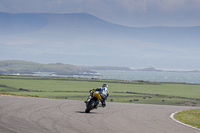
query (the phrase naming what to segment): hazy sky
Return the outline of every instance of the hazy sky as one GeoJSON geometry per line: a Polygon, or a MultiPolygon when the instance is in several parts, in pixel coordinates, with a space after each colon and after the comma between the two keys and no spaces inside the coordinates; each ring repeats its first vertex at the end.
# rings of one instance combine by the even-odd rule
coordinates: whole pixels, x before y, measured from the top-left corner
{"type": "Polygon", "coordinates": [[[88,13],[113,23],[119,24],[127,26],[139,27],[148,26],[195,26],[200,25],[200,0],[0,0],[0,12],[21,13],[88,13]]]}

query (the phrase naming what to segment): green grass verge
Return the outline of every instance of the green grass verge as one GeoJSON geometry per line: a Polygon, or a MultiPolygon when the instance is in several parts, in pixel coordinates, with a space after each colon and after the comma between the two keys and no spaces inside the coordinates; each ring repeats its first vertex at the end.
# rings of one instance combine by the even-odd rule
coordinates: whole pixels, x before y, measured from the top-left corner
{"type": "Polygon", "coordinates": [[[175,116],[176,119],[184,123],[192,126],[198,128],[200,128],[200,109],[194,109],[192,110],[187,110],[180,112],[176,113],[175,116]]]}
{"type": "Polygon", "coordinates": [[[62,99],[81,100],[85,100],[89,94],[88,90],[99,87],[104,83],[107,83],[109,86],[110,95],[107,101],[120,102],[128,102],[137,103],[154,104],[177,105],[200,106],[200,85],[170,83],[164,83],[144,82],[134,81],[112,80],[91,79],[77,78],[70,78],[48,77],[42,77],[20,76],[4,76],[0,75],[0,93],[6,93],[15,95],[30,96],[38,97],[57,98],[62,99]]]}

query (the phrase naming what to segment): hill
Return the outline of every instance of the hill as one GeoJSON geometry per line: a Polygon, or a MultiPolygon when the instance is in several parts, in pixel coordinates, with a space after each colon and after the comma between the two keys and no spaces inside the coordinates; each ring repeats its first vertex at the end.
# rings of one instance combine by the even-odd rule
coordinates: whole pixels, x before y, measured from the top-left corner
{"type": "Polygon", "coordinates": [[[23,61],[15,60],[6,60],[4,61],[0,61],[0,74],[32,74],[35,72],[51,72],[52,74],[65,75],[83,75],[91,73],[95,73],[95,72],[72,65],[60,63],[50,64],[43,64],[32,62],[23,61]]]}

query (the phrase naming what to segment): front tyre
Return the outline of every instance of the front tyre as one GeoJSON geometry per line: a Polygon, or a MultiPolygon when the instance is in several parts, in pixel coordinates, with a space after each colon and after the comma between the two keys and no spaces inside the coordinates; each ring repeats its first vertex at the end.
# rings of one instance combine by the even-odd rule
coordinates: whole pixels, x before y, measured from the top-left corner
{"type": "Polygon", "coordinates": [[[88,104],[86,108],[85,112],[88,113],[94,108],[95,104],[95,100],[91,100],[88,104]]]}

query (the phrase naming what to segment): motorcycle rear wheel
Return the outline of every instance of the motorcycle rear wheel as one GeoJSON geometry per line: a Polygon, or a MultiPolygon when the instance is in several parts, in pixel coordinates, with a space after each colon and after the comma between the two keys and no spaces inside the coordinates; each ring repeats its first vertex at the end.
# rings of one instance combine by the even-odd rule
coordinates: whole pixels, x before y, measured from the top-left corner
{"type": "Polygon", "coordinates": [[[86,108],[85,112],[88,113],[94,108],[95,104],[95,100],[91,100],[88,104],[86,108]]]}

